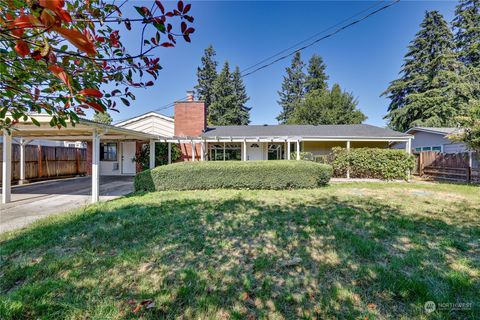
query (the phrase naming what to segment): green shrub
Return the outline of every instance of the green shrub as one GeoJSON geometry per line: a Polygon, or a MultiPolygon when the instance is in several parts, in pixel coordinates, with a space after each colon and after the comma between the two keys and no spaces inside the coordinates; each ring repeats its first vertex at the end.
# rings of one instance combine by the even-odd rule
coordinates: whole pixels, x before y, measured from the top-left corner
{"type": "MultiPolygon", "coordinates": [[[[314,157],[312,153],[310,152],[301,151],[300,154],[300,160],[313,161],[314,161],[314,157]]],[[[295,152],[291,152],[290,155],[290,159],[292,160],[296,160],[297,158],[297,153],[295,152]]]]}
{"type": "Polygon", "coordinates": [[[139,173],[135,178],[135,191],[189,190],[226,188],[233,189],[280,189],[313,188],[326,185],[331,177],[333,169],[328,165],[305,161],[271,160],[273,161],[239,161],[185,162],[159,167],[139,173]]]}
{"type": "Polygon", "coordinates": [[[415,157],[402,150],[392,149],[370,148],[355,148],[348,151],[344,148],[338,147],[334,147],[329,157],[329,161],[334,170],[334,176],[341,177],[345,177],[347,168],[350,168],[350,177],[355,178],[373,178],[389,180],[398,179],[408,179],[408,172],[413,170],[415,166],[415,157]]]}

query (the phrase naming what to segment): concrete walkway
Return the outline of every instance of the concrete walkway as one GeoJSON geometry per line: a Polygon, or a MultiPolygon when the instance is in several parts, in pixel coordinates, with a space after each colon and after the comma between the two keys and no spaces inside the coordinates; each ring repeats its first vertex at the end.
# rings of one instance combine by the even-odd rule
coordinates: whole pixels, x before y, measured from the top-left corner
{"type": "MultiPolygon", "coordinates": [[[[20,228],[25,226],[38,219],[67,211],[73,208],[77,208],[91,204],[91,177],[79,177],[74,178],[40,182],[27,185],[12,187],[12,202],[4,205],[0,205],[0,233],[20,228]]],[[[129,193],[133,192],[133,177],[119,176],[100,176],[100,200],[104,201],[113,199],[129,193]]]]}

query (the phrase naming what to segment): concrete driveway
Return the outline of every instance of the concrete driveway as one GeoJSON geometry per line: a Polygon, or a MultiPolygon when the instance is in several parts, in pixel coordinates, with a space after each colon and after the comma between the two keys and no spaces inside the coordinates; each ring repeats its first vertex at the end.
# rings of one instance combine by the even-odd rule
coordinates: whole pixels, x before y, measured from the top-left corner
{"type": "MultiPolygon", "coordinates": [[[[0,205],[0,233],[23,227],[34,221],[47,216],[61,213],[71,209],[85,206],[91,203],[91,177],[78,177],[74,178],[40,182],[22,186],[12,186],[12,202],[5,205],[0,205]]],[[[132,192],[133,192],[133,177],[119,176],[100,176],[100,201],[110,200],[132,192]]]]}

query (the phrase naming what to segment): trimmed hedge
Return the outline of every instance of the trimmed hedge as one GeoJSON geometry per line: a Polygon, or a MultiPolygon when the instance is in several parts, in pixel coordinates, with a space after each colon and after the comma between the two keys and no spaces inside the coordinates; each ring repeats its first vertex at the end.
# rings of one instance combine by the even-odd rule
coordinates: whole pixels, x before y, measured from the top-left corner
{"type": "Polygon", "coordinates": [[[331,166],[312,162],[302,161],[272,160],[274,161],[238,161],[186,162],[157,167],[140,173],[136,176],[134,181],[135,191],[191,190],[224,188],[235,189],[280,189],[313,188],[325,185],[329,182],[333,171],[331,166]]]}
{"type": "Polygon", "coordinates": [[[408,180],[408,172],[413,170],[415,166],[415,157],[402,150],[392,149],[370,148],[353,148],[348,151],[344,148],[338,147],[334,147],[329,157],[329,162],[332,166],[334,170],[334,176],[339,177],[345,177],[348,166],[350,169],[350,177],[355,178],[373,178],[389,180],[398,179],[408,180]]]}

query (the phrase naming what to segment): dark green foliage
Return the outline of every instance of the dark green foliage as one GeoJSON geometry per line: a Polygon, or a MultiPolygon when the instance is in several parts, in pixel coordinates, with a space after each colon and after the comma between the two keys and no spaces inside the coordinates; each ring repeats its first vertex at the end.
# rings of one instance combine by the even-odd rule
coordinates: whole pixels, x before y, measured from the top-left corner
{"type": "Polygon", "coordinates": [[[281,91],[279,91],[280,100],[278,102],[282,109],[281,113],[275,118],[281,123],[287,123],[294,110],[302,101],[305,93],[305,75],[303,71],[304,65],[303,60],[302,62],[300,52],[296,52],[293,58],[290,66],[286,68],[286,75],[283,80],[281,91]]]}
{"type": "Polygon", "coordinates": [[[312,162],[302,161],[271,160],[273,161],[257,161],[239,162],[235,161],[217,162],[185,162],[159,167],[139,173],[135,178],[135,191],[143,191],[184,190],[215,189],[225,188],[232,189],[284,189],[313,188],[326,185],[332,174],[331,166],[312,162]]]}
{"type": "Polygon", "coordinates": [[[323,61],[321,57],[315,54],[309,59],[308,69],[308,73],[306,77],[305,89],[306,93],[312,92],[317,90],[318,91],[322,91],[328,89],[328,85],[327,81],[329,78],[325,72],[326,66],[323,61]]]}
{"type": "MultiPolygon", "coordinates": [[[[168,143],[156,143],[155,153],[155,166],[159,166],[168,164],[168,143]]],[[[149,144],[144,144],[140,152],[136,154],[135,160],[142,165],[142,169],[145,170],[149,168],[149,160],[150,148],[149,144]]],[[[180,158],[181,152],[180,147],[176,144],[171,144],[171,159],[173,163],[180,158]]]]}
{"type": "Polygon", "coordinates": [[[352,94],[341,90],[339,84],[334,84],[331,90],[315,90],[306,94],[305,101],[297,106],[288,122],[290,124],[309,124],[313,125],[334,124],[359,124],[368,118],[357,108],[358,102],[352,94]]]}
{"type": "Polygon", "coordinates": [[[398,179],[408,179],[408,172],[414,169],[415,165],[415,159],[413,155],[407,154],[404,150],[372,148],[355,148],[348,151],[345,148],[337,147],[332,149],[332,153],[329,157],[329,162],[333,167],[335,176],[345,177],[347,168],[350,168],[350,178],[373,178],[389,180],[398,179]]]}
{"type": "Polygon", "coordinates": [[[249,98],[248,97],[238,68],[238,66],[233,74],[230,71],[228,62],[225,62],[222,70],[215,80],[213,90],[213,101],[208,108],[207,121],[209,125],[245,125],[249,123],[249,110],[245,105],[249,98]]]}
{"type": "Polygon", "coordinates": [[[235,99],[235,103],[234,112],[238,118],[231,124],[244,125],[249,124],[250,120],[250,116],[249,112],[251,108],[246,107],[246,103],[248,102],[249,98],[247,94],[245,86],[241,77],[240,68],[236,66],[231,78],[234,91],[235,99]]]}
{"type": "Polygon", "coordinates": [[[95,112],[92,118],[92,120],[96,122],[110,125],[111,124],[113,120],[111,116],[108,112],[98,113],[100,112],[95,112]]]}
{"type": "Polygon", "coordinates": [[[465,65],[474,67],[475,68],[480,68],[480,0],[460,0],[455,11],[455,17],[452,23],[453,29],[455,33],[455,40],[456,46],[459,51],[459,58],[465,65]]]}
{"type": "Polygon", "coordinates": [[[202,66],[197,68],[197,73],[198,83],[195,87],[197,96],[197,98],[203,101],[207,107],[212,103],[213,99],[213,89],[215,80],[217,77],[217,63],[214,58],[215,58],[216,53],[213,47],[211,45],[204,51],[204,55],[201,60],[202,66]]]}
{"type": "Polygon", "coordinates": [[[442,15],[436,11],[426,12],[425,17],[415,38],[410,44],[401,73],[400,79],[394,80],[383,94],[391,100],[386,117],[389,121],[389,126],[399,131],[404,131],[413,126],[455,126],[455,116],[461,115],[467,109],[467,99],[465,99],[465,91],[469,89],[464,86],[459,75],[463,66],[458,62],[452,33],[442,15]]]}

